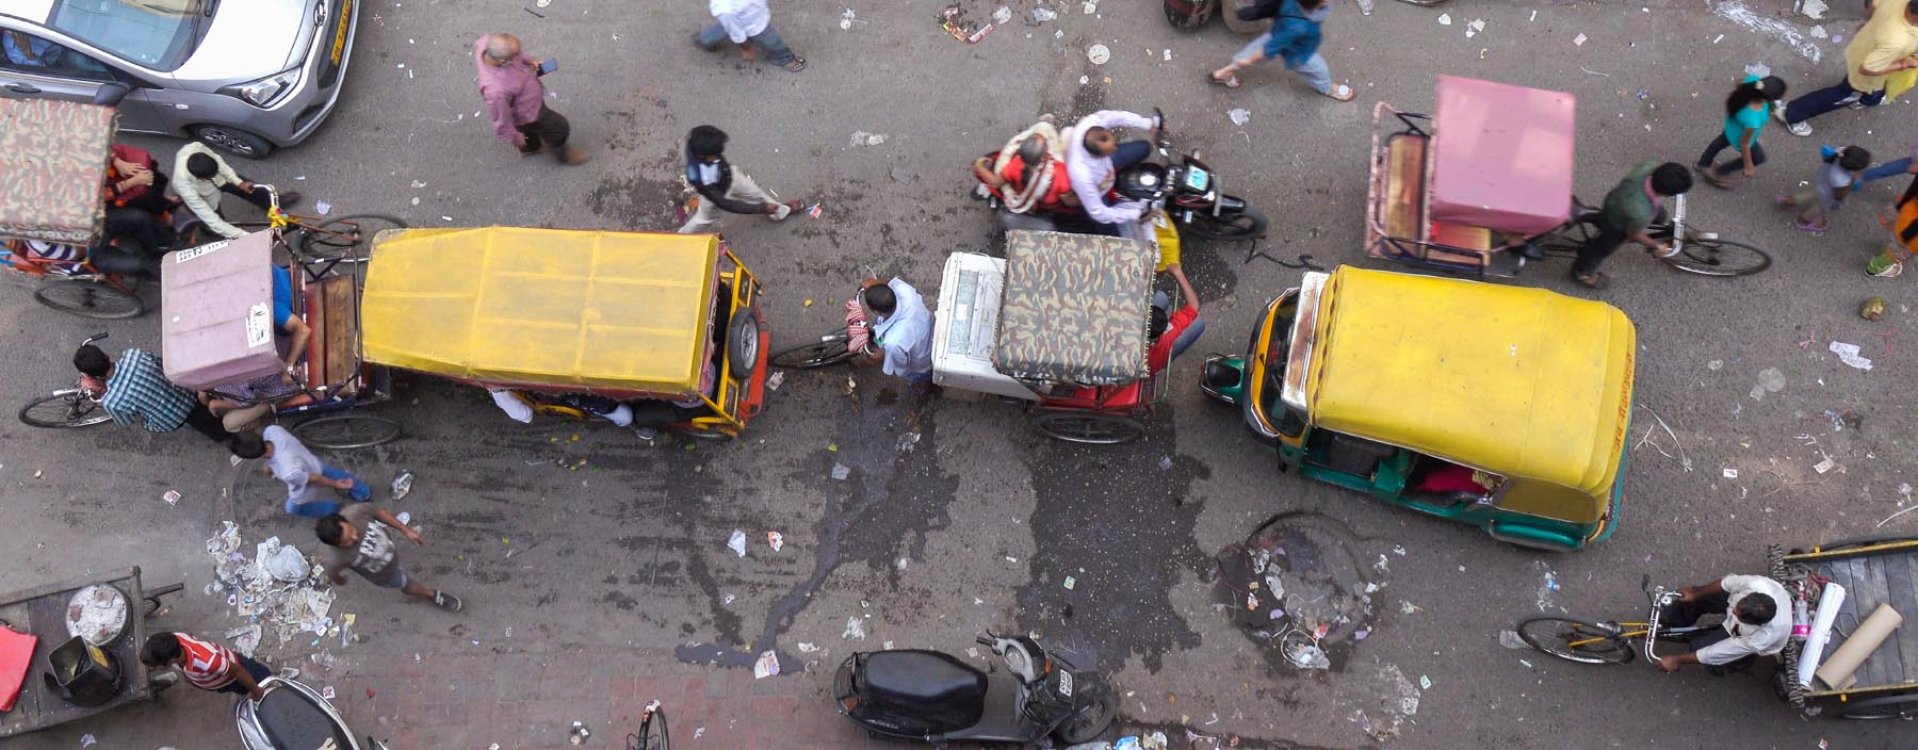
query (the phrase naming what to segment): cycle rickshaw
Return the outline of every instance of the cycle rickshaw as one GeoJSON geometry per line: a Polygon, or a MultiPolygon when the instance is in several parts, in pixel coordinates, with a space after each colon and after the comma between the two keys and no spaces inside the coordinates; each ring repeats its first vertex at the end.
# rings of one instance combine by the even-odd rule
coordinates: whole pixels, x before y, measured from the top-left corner
{"type": "MultiPolygon", "coordinates": [[[[1530,245],[1546,256],[1571,257],[1597,233],[1598,211],[1573,195],[1576,97],[1566,93],[1440,74],[1437,78],[1434,111],[1429,115],[1402,111],[1383,101],[1375,105],[1366,215],[1366,253],[1372,257],[1482,280],[1514,277],[1527,262],[1523,252],[1530,245]],[[1386,123],[1388,113],[1397,125],[1386,123]]],[[[1769,268],[1772,259],[1762,249],[1691,228],[1686,222],[1685,195],[1679,195],[1669,216],[1654,222],[1646,233],[1678,250],[1664,261],[1680,270],[1708,276],[1741,276],[1769,268]]]]}
{"type": "Polygon", "coordinates": [[[35,300],[50,307],[86,317],[113,319],[138,317],[146,306],[137,293],[138,279],[146,264],[132,253],[88,255],[102,233],[105,209],[102,193],[118,118],[113,107],[58,100],[0,98],[0,241],[0,266],[36,280],[35,300]]]}

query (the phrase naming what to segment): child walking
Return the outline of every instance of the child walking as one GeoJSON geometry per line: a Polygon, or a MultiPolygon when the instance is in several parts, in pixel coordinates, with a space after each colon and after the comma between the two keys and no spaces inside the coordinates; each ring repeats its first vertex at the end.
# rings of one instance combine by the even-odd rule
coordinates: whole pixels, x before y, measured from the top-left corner
{"type": "Polygon", "coordinates": [[[1798,210],[1794,228],[1819,234],[1829,228],[1829,214],[1839,208],[1855,186],[1862,184],[1862,172],[1870,166],[1870,153],[1859,146],[1847,146],[1834,149],[1828,149],[1810,187],[1795,194],[1778,196],[1775,201],[1780,208],[1798,210]]]}
{"type": "Polygon", "coordinates": [[[1775,76],[1748,75],[1730,94],[1725,101],[1725,114],[1721,131],[1706,148],[1694,168],[1701,178],[1718,188],[1731,188],[1729,174],[1740,169],[1745,178],[1754,176],[1756,167],[1766,162],[1766,153],[1757,139],[1775,106],[1785,96],[1786,86],[1783,80],[1775,76]],[[1740,158],[1720,163],[1715,162],[1718,154],[1726,148],[1733,148],[1740,158]]]}

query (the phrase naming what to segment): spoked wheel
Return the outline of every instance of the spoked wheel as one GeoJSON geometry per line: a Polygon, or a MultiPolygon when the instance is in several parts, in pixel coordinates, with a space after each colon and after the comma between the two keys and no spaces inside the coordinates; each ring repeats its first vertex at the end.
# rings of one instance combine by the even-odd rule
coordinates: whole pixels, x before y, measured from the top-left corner
{"type": "Polygon", "coordinates": [[[307,230],[300,239],[300,249],[305,254],[317,258],[336,259],[351,262],[364,258],[366,250],[378,232],[389,229],[407,228],[407,223],[397,218],[385,215],[366,214],[339,217],[307,230]]]}
{"type": "Polygon", "coordinates": [[[1054,730],[1055,736],[1066,745],[1076,745],[1093,741],[1106,731],[1116,716],[1118,697],[1110,688],[1100,690],[1076,713],[1054,730]]]}
{"type": "Polygon", "coordinates": [[[1897,695],[1859,701],[1842,708],[1842,718],[1863,720],[1876,719],[1908,718],[1918,717],[1918,695],[1897,695]]]}
{"type": "Polygon", "coordinates": [[[34,298],[46,306],[81,316],[99,319],[124,319],[138,317],[145,312],[144,302],[135,295],[98,282],[81,279],[67,279],[43,283],[34,291],[34,298]]]}
{"type": "Polygon", "coordinates": [[[1118,415],[1082,412],[1054,412],[1041,413],[1030,420],[1032,426],[1049,437],[1073,443],[1102,445],[1120,444],[1139,438],[1145,433],[1145,425],[1134,419],[1118,415]]]}
{"type": "Polygon", "coordinates": [[[1663,260],[1680,270],[1701,275],[1725,277],[1750,275],[1763,271],[1771,265],[1772,259],[1764,250],[1748,244],[1732,241],[1715,239],[1683,244],[1679,253],[1663,260]]]}
{"type": "Polygon", "coordinates": [[[773,355],[770,360],[771,366],[788,369],[811,369],[839,363],[850,359],[855,355],[847,349],[848,335],[843,328],[820,337],[811,343],[788,349],[773,355]]]}
{"type": "Polygon", "coordinates": [[[670,750],[670,737],[664,710],[660,708],[655,710],[642,724],[638,733],[626,735],[626,750],[670,750]]]}
{"type": "Polygon", "coordinates": [[[367,415],[343,414],[318,418],[303,422],[293,428],[293,432],[306,445],[328,449],[341,450],[369,447],[390,442],[400,437],[402,430],[398,423],[384,418],[367,415]]]}
{"type": "Polygon", "coordinates": [[[19,419],[27,425],[44,428],[71,428],[91,426],[111,421],[111,417],[105,409],[78,388],[60,390],[34,400],[20,410],[19,419]]]}
{"type": "Polygon", "coordinates": [[[1525,619],[1518,624],[1517,631],[1523,641],[1542,652],[1569,661],[1586,664],[1623,664],[1631,661],[1635,654],[1628,641],[1616,635],[1614,629],[1594,622],[1572,618],[1547,616],[1525,619]]]}
{"type": "Polygon", "coordinates": [[[1194,235],[1213,239],[1228,240],[1242,240],[1258,238],[1265,234],[1268,224],[1267,218],[1248,205],[1240,212],[1215,217],[1206,211],[1195,210],[1191,222],[1182,225],[1194,235]]]}

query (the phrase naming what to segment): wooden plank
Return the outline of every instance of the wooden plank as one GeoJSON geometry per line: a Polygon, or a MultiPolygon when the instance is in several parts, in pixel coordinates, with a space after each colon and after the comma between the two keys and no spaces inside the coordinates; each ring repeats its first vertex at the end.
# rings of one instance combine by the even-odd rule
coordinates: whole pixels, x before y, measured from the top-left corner
{"type": "Polygon", "coordinates": [[[1389,237],[1413,240],[1424,240],[1423,224],[1424,162],[1429,139],[1420,136],[1400,134],[1389,139],[1385,181],[1385,201],[1384,230],[1389,237]]]}
{"type": "Polygon", "coordinates": [[[358,364],[355,342],[358,326],[357,307],[354,303],[354,279],[347,276],[334,276],[322,281],[322,293],[325,299],[325,342],[323,351],[326,384],[342,383],[358,364]]]}
{"type": "MultiPolygon", "coordinates": [[[[1860,623],[1881,605],[1888,602],[1889,595],[1886,583],[1884,557],[1874,555],[1856,559],[1855,564],[1862,570],[1858,581],[1861,594],[1855,611],[1857,619],[1845,622],[1843,626],[1848,633],[1854,632],[1860,623]]],[[[1866,687],[1893,683],[1902,671],[1902,666],[1896,663],[1896,653],[1882,644],[1869,655],[1856,673],[1857,687],[1866,687]]]]}
{"type": "Polygon", "coordinates": [[[1893,678],[1899,682],[1918,682],[1918,554],[1906,553],[1886,554],[1889,603],[1906,620],[1887,642],[1886,648],[1896,648],[1900,673],[1893,678]]]}

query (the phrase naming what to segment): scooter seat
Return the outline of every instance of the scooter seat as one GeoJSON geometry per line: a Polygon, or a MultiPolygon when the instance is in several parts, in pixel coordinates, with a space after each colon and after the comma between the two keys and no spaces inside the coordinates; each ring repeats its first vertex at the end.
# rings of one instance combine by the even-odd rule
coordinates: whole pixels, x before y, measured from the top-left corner
{"type": "Polygon", "coordinates": [[[863,661],[863,699],[869,706],[903,714],[911,714],[954,728],[963,727],[977,722],[983,711],[988,682],[985,674],[945,653],[923,650],[892,650],[866,654],[863,661]]]}
{"type": "Polygon", "coordinates": [[[356,747],[351,738],[331,717],[327,708],[317,704],[304,692],[286,687],[280,687],[268,691],[255,710],[255,716],[260,727],[277,750],[315,750],[328,747],[344,749],[356,747]]]}

